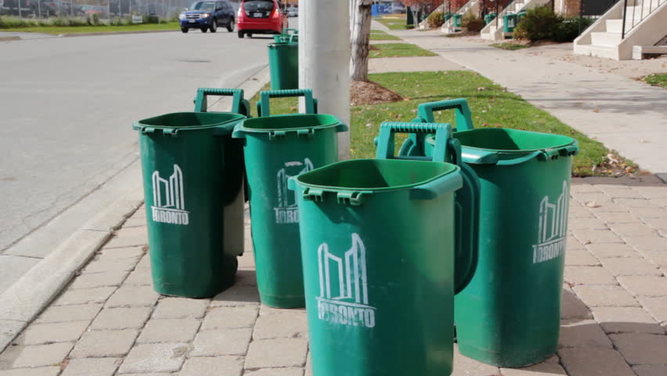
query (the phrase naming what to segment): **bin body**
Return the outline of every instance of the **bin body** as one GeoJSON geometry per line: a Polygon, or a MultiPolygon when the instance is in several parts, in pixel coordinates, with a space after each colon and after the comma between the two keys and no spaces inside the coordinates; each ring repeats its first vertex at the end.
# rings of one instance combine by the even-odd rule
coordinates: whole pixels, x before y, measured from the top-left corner
{"type": "Polygon", "coordinates": [[[140,143],[148,232],[148,240],[154,289],[160,294],[198,298],[211,297],[232,285],[237,266],[236,249],[224,250],[224,217],[225,207],[231,204],[242,185],[242,175],[234,164],[239,160],[225,160],[225,144],[231,141],[231,130],[245,116],[228,113],[174,113],[143,120],[136,123],[134,127],[140,131],[140,143]]]}
{"type": "Polygon", "coordinates": [[[489,13],[484,16],[485,25],[488,24],[495,19],[496,15],[496,13],[489,13]]]}
{"type": "Polygon", "coordinates": [[[512,33],[515,27],[516,27],[517,19],[517,15],[512,13],[508,13],[503,16],[503,32],[506,33],[512,33]]]}
{"type": "Polygon", "coordinates": [[[298,89],[298,43],[293,42],[269,43],[268,50],[270,72],[271,90],[298,89]]]}
{"type": "Polygon", "coordinates": [[[235,130],[234,135],[245,139],[244,152],[249,195],[252,237],[256,268],[258,289],[262,303],[271,306],[285,308],[304,307],[303,281],[299,235],[299,213],[294,192],[288,190],[287,183],[289,178],[334,162],[338,160],[337,139],[336,132],[347,128],[331,115],[312,115],[298,114],[249,119],[235,130]]]}
{"type": "MultiPolygon", "coordinates": [[[[560,308],[563,274],[572,155],[578,150],[575,139],[563,136],[507,129],[484,128],[453,133],[462,145],[463,162],[472,168],[479,181],[479,254],[476,272],[467,287],[457,294],[455,300],[455,318],[459,351],[464,355],[483,362],[503,367],[520,367],[539,362],[549,357],[557,350],[560,320],[560,308]]],[[[427,137],[426,154],[432,153],[434,140],[427,137]]]]}
{"type": "Polygon", "coordinates": [[[453,20],[452,25],[453,23],[453,27],[457,28],[461,28],[462,26],[462,15],[460,14],[453,14],[452,16],[453,20]]]}
{"type": "Polygon", "coordinates": [[[407,375],[436,376],[449,375],[452,369],[454,270],[454,205],[453,192],[462,185],[457,166],[436,162],[392,160],[355,160],[340,162],[300,176],[292,181],[298,192],[307,313],[313,372],[314,376],[403,376],[407,375]],[[414,192],[425,182],[440,184],[439,193],[420,196],[414,192]]]}

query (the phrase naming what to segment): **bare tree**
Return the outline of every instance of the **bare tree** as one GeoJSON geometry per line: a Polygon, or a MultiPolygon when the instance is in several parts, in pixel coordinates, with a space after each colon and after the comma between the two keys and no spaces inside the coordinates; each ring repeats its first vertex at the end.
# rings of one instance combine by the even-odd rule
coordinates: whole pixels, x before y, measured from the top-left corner
{"type": "Polygon", "coordinates": [[[371,20],[371,0],[350,0],[350,16],[351,54],[350,68],[351,74],[351,79],[357,81],[368,81],[368,65],[369,43],[371,20]]]}

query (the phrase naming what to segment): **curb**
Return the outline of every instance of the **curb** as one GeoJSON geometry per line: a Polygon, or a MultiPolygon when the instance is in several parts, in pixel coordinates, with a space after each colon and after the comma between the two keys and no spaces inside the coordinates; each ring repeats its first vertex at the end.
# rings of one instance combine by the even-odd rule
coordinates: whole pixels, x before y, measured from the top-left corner
{"type": "Polygon", "coordinates": [[[80,33],[58,34],[54,36],[61,37],[69,37],[92,36],[114,35],[135,34],[158,33],[176,32],[181,31],[177,29],[175,30],[156,30],[150,31],[152,30],[138,31],[129,31],[107,32],[102,32],[80,33]]]}
{"type": "Polygon", "coordinates": [[[22,39],[22,38],[18,36],[0,36],[0,42],[11,41],[23,40],[22,39]]]}
{"type": "MultiPolygon", "coordinates": [[[[143,203],[143,192],[140,198],[122,198],[115,201],[105,210],[77,230],[46,257],[32,268],[11,286],[0,294],[0,353],[4,351],[11,343],[66,287],[79,270],[84,267],[97,251],[103,247],[113,235],[114,231],[120,229],[126,220],[138,210],[143,203]]],[[[265,65],[237,87],[244,90],[247,98],[254,96],[269,80],[269,68],[265,65]]]]}

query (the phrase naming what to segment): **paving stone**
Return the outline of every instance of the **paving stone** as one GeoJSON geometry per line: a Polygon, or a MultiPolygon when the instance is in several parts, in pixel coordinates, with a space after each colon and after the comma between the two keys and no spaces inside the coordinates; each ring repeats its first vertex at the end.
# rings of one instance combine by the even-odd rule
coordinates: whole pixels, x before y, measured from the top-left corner
{"type": "Polygon", "coordinates": [[[76,305],[92,303],[102,303],[106,301],[116,289],[116,287],[98,287],[98,288],[67,290],[54,302],[54,305],[76,305]]]}
{"type": "Polygon", "coordinates": [[[563,348],[570,347],[606,347],[611,348],[613,345],[598,323],[594,321],[583,321],[575,324],[561,326],[559,342],[559,347],[563,348]]]}
{"type": "Polygon", "coordinates": [[[658,266],[643,259],[635,258],[606,258],[602,260],[602,264],[608,271],[617,276],[624,275],[662,275],[662,274],[658,266]]]}
{"type": "Polygon", "coordinates": [[[589,209],[582,206],[578,203],[575,203],[571,201],[571,202],[568,214],[568,218],[596,218],[593,214],[589,209]]]}
{"type": "Polygon", "coordinates": [[[140,227],[127,227],[117,231],[115,236],[106,244],[105,248],[121,248],[135,246],[141,246],[147,244],[147,233],[146,228],[140,227]]]}
{"type": "Polygon", "coordinates": [[[561,319],[566,321],[570,320],[574,320],[579,321],[585,319],[590,319],[593,317],[588,307],[579,299],[571,288],[565,287],[562,292],[561,305],[561,319]]]}
{"type": "Polygon", "coordinates": [[[224,328],[235,328],[252,327],[254,324],[258,314],[258,307],[254,306],[240,306],[238,307],[220,307],[211,309],[206,315],[201,330],[208,330],[224,328]]]}
{"type": "Polygon", "coordinates": [[[239,265],[238,266],[239,270],[251,270],[255,269],[255,267],[254,256],[252,252],[248,252],[246,251],[242,257],[238,257],[238,261],[239,265]]]}
{"type": "Polygon", "coordinates": [[[253,371],[249,370],[246,370],[243,375],[246,376],[304,376],[304,368],[266,368],[262,369],[253,371]]]}
{"type": "Polygon", "coordinates": [[[659,209],[662,211],[666,214],[663,216],[657,218],[651,217],[642,217],[641,220],[646,224],[651,227],[655,229],[662,229],[667,228],[667,215],[667,210],[659,209]]]}
{"type": "Polygon", "coordinates": [[[641,257],[640,254],[627,244],[621,243],[608,243],[604,244],[592,244],[586,245],[586,248],[594,255],[599,258],[615,258],[619,257],[624,258],[637,258],[641,257]]]}
{"type": "Polygon", "coordinates": [[[117,308],[106,308],[102,310],[92,323],[91,329],[100,330],[112,330],[137,328],[142,328],[150,315],[151,311],[151,307],[132,307],[126,308],[121,307],[117,308]]]}
{"type": "Polygon", "coordinates": [[[606,212],[596,212],[595,214],[598,219],[603,222],[607,224],[635,223],[640,221],[637,217],[628,212],[606,212]]]}
{"type": "Polygon", "coordinates": [[[48,308],[40,315],[36,321],[36,323],[52,323],[59,322],[82,321],[90,321],[98,314],[102,307],[102,303],[97,303],[93,304],[72,305],[58,306],[53,305],[48,308]]]}
{"type": "Polygon", "coordinates": [[[176,343],[184,343],[192,341],[201,323],[199,319],[150,319],[137,340],[138,343],[161,343],[165,342],[176,343]]]}
{"type": "Polygon", "coordinates": [[[253,305],[258,307],[259,303],[259,295],[256,287],[252,286],[233,286],[233,287],[219,294],[212,299],[211,303],[211,307],[228,306],[253,305]]]}
{"type": "Polygon", "coordinates": [[[606,187],[602,190],[605,194],[613,199],[623,198],[632,199],[639,199],[644,200],[645,198],[638,191],[634,190],[627,186],[609,186],[611,187],[606,187]]]}
{"type": "Polygon", "coordinates": [[[308,351],[306,364],[304,372],[304,376],[312,376],[312,359],[310,351],[308,351]]]}
{"type": "Polygon", "coordinates": [[[224,357],[205,357],[191,358],[186,361],[181,372],[180,371],[179,376],[241,376],[243,371],[243,357],[226,356],[224,357]]]}
{"type": "Polygon", "coordinates": [[[29,345],[63,342],[72,342],[77,340],[83,333],[90,323],[90,321],[75,321],[71,322],[34,324],[29,325],[22,335],[22,344],[29,345]]]}
{"type": "Polygon", "coordinates": [[[119,272],[128,272],[134,269],[138,261],[138,258],[113,258],[103,257],[99,255],[89,263],[83,270],[83,274],[92,273],[119,272]]]}
{"type": "Polygon", "coordinates": [[[60,371],[60,367],[41,367],[37,368],[25,368],[5,370],[0,370],[0,376],[57,376],[60,371]]]}
{"type": "Polygon", "coordinates": [[[502,368],[500,369],[502,376],[553,376],[560,375],[567,376],[566,372],[560,364],[557,356],[554,356],[545,361],[528,367],[520,368],[502,368]]]}
{"type": "Polygon", "coordinates": [[[580,218],[575,218],[568,219],[568,228],[572,230],[577,229],[599,229],[604,230],[608,229],[607,225],[599,219],[590,217],[580,218]]]}
{"type": "Polygon", "coordinates": [[[276,339],[258,340],[251,342],[249,348],[245,364],[245,368],[250,369],[259,368],[282,367],[304,367],[306,360],[307,344],[306,340],[297,338],[289,339],[284,339],[276,339]],[[282,349],[279,352],[275,349],[282,349]]]}
{"type": "Polygon", "coordinates": [[[610,230],[573,230],[575,237],[584,245],[592,243],[623,243],[623,240],[610,230]]]}
{"type": "Polygon", "coordinates": [[[575,196],[581,193],[591,192],[595,192],[599,193],[602,192],[598,185],[594,185],[586,183],[584,178],[572,178],[572,183],[570,189],[572,195],[575,196]]]}
{"type": "Polygon", "coordinates": [[[595,216],[599,217],[599,213],[607,212],[612,213],[610,212],[619,213],[629,213],[629,208],[609,201],[599,202],[593,201],[592,204],[596,206],[590,208],[592,212],[595,216]]]}
{"type": "Polygon", "coordinates": [[[145,286],[123,285],[110,297],[106,304],[106,307],[137,306],[153,306],[159,297],[159,294],[155,292],[151,286],[145,286]]]}
{"type": "Polygon", "coordinates": [[[179,370],[184,362],[185,356],[189,348],[188,344],[182,343],[174,343],[170,344],[141,344],[134,346],[123,362],[118,373],[174,372],[179,370]]]}
{"type": "Polygon", "coordinates": [[[61,376],[112,376],[123,359],[117,358],[84,358],[82,359],[70,359],[61,376]]]}
{"type": "Polygon", "coordinates": [[[648,200],[642,197],[641,198],[621,198],[613,199],[614,203],[626,207],[631,208],[650,207],[654,207],[655,204],[650,200],[648,200]]]}
{"type": "Polygon", "coordinates": [[[255,339],[284,338],[306,338],[308,330],[307,323],[307,318],[305,310],[290,310],[290,312],[283,312],[266,314],[262,314],[258,317],[254,328],[253,337],[255,339]]]}
{"type": "Polygon", "coordinates": [[[86,332],[79,341],[70,355],[71,358],[104,357],[121,357],[128,353],[134,342],[139,331],[132,329],[126,329],[124,330],[99,330],[86,332]]]}
{"type": "Polygon", "coordinates": [[[584,284],[588,285],[605,284],[617,284],[617,282],[613,275],[600,266],[570,266],[565,269],[565,273],[564,277],[566,281],[579,285],[584,284]]]}
{"type": "Polygon", "coordinates": [[[614,224],[610,224],[611,229],[617,234],[623,238],[629,237],[646,236],[656,236],[656,230],[640,222],[634,222],[636,223],[614,224]]]}
{"type": "Polygon", "coordinates": [[[573,198],[583,206],[588,207],[593,203],[600,205],[605,204],[612,204],[612,197],[607,196],[604,192],[600,191],[598,192],[584,192],[573,195],[573,198]]]}
{"type": "Polygon", "coordinates": [[[667,375],[667,365],[638,365],[633,367],[633,369],[638,376],[663,376],[667,375]]]}
{"type": "Polygon", "coordinates": [[[15,359],[12,366],[16,368],[20,368],[52,366],[57,366],[64,360],[72,348],[74,344],[70,342],[66,343],[58,343],[41,345],[27,346],[21,348],[19,355],[15,359]]]}
{"type": "Polygon", "coordinates": [[[565,255],[565,266],[595,266],[600,265],[600,261],[595,257],[587,250],[572,250],[568,249],[565,255]]]}
{"type": "Polygon", "coordinates": [[[129,271],[116,270],[116,271],[97,273],[85,273],[80,275],[70,284],[69,288],[73,289],[102,287],[109,286],[120,286],[120,285],[128,275],[129,271]]]}
{"type": "Polygon", "coordinates": [[[500,375],[500,371],[498,367],[493,366],[482,363],[462,355],[459,352],[456,345],[454,349],[453,370],[451,376],[490,376],[500,375]]]}
{"type": "Polygon", "coordinates": [[[664,334],[664,330],[655,319],[654,319],[643,309],[636,307],[592,307],[594,317],[600,324],[606,333],[629,333],[638,332],[660,334],[664,334]]]}
{"type": "Polygon", "coordinates": [[[240,328],[238,329],[225,329],[200,331],[197,335],[193,343],[193,349],[189,356],[207,356],[230,355],[245,355],[248,349],[248,345],[252,337],[252,328],[240,328]]]}
{"type": "Polygon", "coordinates": [[[657,265],[663,266],[663,267],[667,266],[667,251],[645,251],[641,254],[645,256],[644,257],[657,265]]]}
{"type": "Polygon", "coordinates": [[[621,285],[634,295],[651,296],[667,296],[667,278],[654,276],[619,276],[618,279],[621,285]]]}
{"type": "Polygon", "coordinates": [[[648,251],[667,251],[667,238],[666,238],[657,235],[653,236],[648,236],[626,237],[625,239],[627,243],[635,249],[641,252],[648,251]]]}
{"type": "Polygon", "coordinates": [[[631,369],[620,354],[615,350],[608,348],[566,348],[558,350],[559,355],[564,366],[569,376],[636,376],[631,369]]]}
{"type": "Polygon", "coordinates": [[[152,278],[151,274],[150,269],[138,268],[132,271],[124,282],[124,285],[128,286],[133,285],[152,286],[152,278]]]}
{"type": "MultiPolygon", "coordinates": [[[[138,269],[143,269],[150,270],[151,267],[149,254],[148,253],[143,257],[141,258],[139,262],[136,266],[135,270],[138,269]]],[[[150,252],[150,250],[147,251],[150,252]]]]}
{"type": "Polygon", "coordinates": [[[609,285],[580,285],[573,288],[579,298],[588,306],[640,306],[637,302],[626,290],[619,286],[609,285]]]}
{"type": "Polygon", "coordinates": [[[257,284],[256,279],[256,274],[255,270],[238,270],[236,276],[236,285],[241,286],[251,286],[256,289],[257,284]]]}
{"type": "Polygon", "coordinates": [[[100,252],[101,256],[106,258],[113,259],[138,259],[142,257],[146,254],[146,248],[143,246],[136,247],[112,248],[103,248],[100,252]]]}
{"type": "Polygon", "coordinates": [[[629,364],[633,365],[644,364],[653,364],[664,365],[667,361],[667,336],[643,333],[630,333],[626,334],[612,334],[610,337],[614,344],[629,364]]]}
{"type": "Polygon", "coordinates": [[[199,300],[175,297],[166,297],[159,300],[159,301],[153,313],[152,317],[156,319],[175,318],[203,318],[209,304],[209,300],[199,300]]]}
{"type": "Polygon", "coordinates": [[[667,322],[667,297],[638,297],[639,301],[646,311],[655,319],[660,322],[667,322]]]}

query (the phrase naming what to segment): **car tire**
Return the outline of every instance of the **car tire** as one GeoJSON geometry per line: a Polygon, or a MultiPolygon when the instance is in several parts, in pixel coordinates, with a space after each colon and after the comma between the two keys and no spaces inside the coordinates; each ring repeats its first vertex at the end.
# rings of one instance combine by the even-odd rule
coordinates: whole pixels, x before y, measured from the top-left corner
{"type": "Polygon", "coordinates": [[[208,28],[206,27],[202,27],[204,28],[201,28],[202,33],[206,33],[208,30],[208,28]]]}
{"type": "Polygon", "coordinates": [[[217,30],[218,25],[217,24],[217,20],[215,19],[213,19],[210,27],[210,31],[211,33],[215,33],[217,30]]]}
{"type": "Polygon", "coordinates": [[[183,27],[181,29],[182,33],[187,33],[189,32],[189,28],[183,27]]]}
{"type": "Polygon", "coordinates": [[[253,36],[253,34],[251,33],[249,33],[247,34],[249,38],[252,38],[253,36]]]}
{"type": "Polygon", "coordinates": [[[233,18],[229,21],[229,22],[226,28],[227,28],[228,32],[233,32],[235,27],[235,22],[233,18]]]}
{"type": "Polygon", "coordinates": [[[245,35],[244,32],[240,31],[238,31],[237,36],[238,34],[238,38],[243,39],[245,35]]]}

